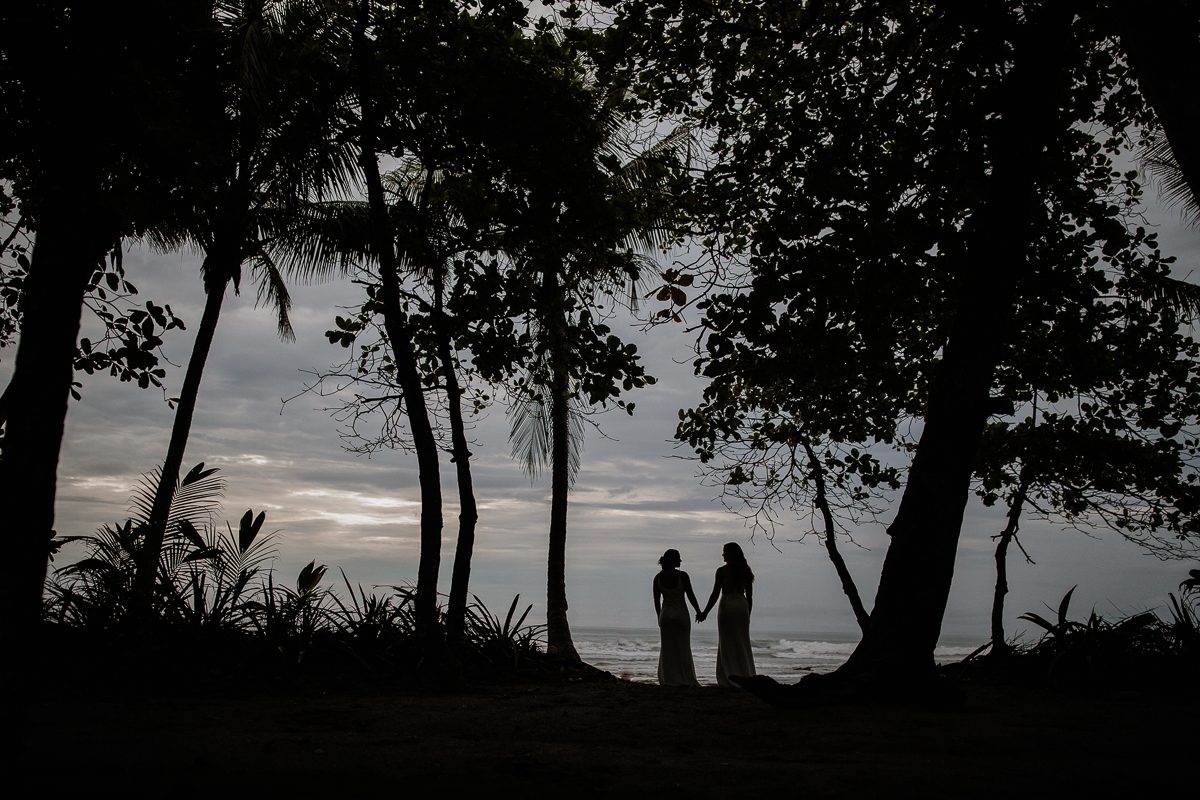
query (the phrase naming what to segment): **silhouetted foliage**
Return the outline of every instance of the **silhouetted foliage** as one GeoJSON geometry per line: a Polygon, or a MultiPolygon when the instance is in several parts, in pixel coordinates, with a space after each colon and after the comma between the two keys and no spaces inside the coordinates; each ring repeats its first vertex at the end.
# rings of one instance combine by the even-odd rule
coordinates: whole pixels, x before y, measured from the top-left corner
{"type": "MultiPolygon", "coordinates": [[[[217,34],[207,55],[214,65],[213,80],[198,101],[211,111],[197,135],[207,158],[206,168],[187,189],[186,206],[177,219],[151,230],[148,238],[166,248],[189,241],[205,253],[201,271],[207,297],[180,393],[159,487],[147,531],[145,551],[137,580],[141,593],[150,597],[158,548],[173,486],[182,463],[201,381],[229,283],[239,292],[243,266],[249,263],[258,281],[258,300],[273,305],[281,338],[294,339],[288,314],[290,299],[282,274],[270,254],[271,246],[299,207],[330,192],[343,191],[350,185],[354,162],[347,144],[337,141],[332,128],[338,98],[304,73],[321,65],[312,57],[314,20],[302,4],[249,0],[216,4],[213,22],[217,34]]],[[[339,262],[292,258],[291,271],[308,279],[328,277],[339,262]]]]}
{"type": "MultiPolygon", "coordinates": [[[[229,663],[212,662],[209,668],[224,671],[248,662],[290,674],[311,668],[343,676],[415,677],[425,651],[418,635],[414,588],[401,586],[382,596],[352,585],[344,573],[346,600],[321,584],[328,568],[312,561],[299,572],[293,587],[276,581],[271,564],[277,557],[278,532],[264,531],[265,513],[245,512],[236,529],[211,523],[224,483],[200,463],[182,480],[165,533],[149,616],[135,580],[158,474],[144,476],[130,506],[137,513],[123,524],[104,526],[92,536],[55,539],[53,550],[81,543],[86,549],[84,557],[53,572],[42,612],[56,641],[89,641],[92,648],[115,649],[117,662],[135,656],[141,647],[167,648],[158,657],[189,660],[203,647],[229,663]]],[[[545,658],[541,627],[523,625],[531,606],[514,621],[516,598],[502,623],[478,598],[468,609],[464,636],[455,641],[455,652],[471,676],[483,680],[512,675],[549,677],[559,673],[559,661],[545,658]]],[[[136,680],[156,680],[143,669],[126,676],[136,680]]],[[[439,610],[439,626],[446,624],[439,610]]]]}
{"type": "MultiPolygon", "coordinates": [[[[786,459],[801,443],[855,447],[846,477],[867,491],[888,481],[871,447],[903,444],[902,426],[920,418],[922,427],[899,507],[870,625],[849,669],[928,670],[950,583],[965,499],[987,417],[1052,382],[1057,397],[1088,390],[1106,351],[1089,339],[1158,333],[1168,360],[1192,357],[1170,311],[1152,302],[1141,308],[1139,285],[1167,271],[1150,235],[1125,223],[1121,213],[1137,198],[1136,174],[1115,175],[1109,155],[1131,145],[1131,129],[1153,119],[1131,81],[1105,18],[1050,3],[939,4],[877,3],[737,3],[717,8],[664,2],[623,6],[618,23],[636,66],[626,74],[650,104],[690,115],[714,131],[714,164],[695,185],[697,203],[714,233],[706,242],[718,267],[731,260],[746,270],[722,273],[735,290],[712,292],[703,301],[703,338],[697,370],[712,379],[703,405],[685,415],[679,436],[710,458],[721,449],[776,447],[786,459]]],[[[784,458],[751,476],[734,459],[732,481],[768,480],[787,471],[784,458]]],[[[1164,376],[1178,401],[1192,390],[1190,367],[1164,376]]],[[[1119,364],[1119,357],[1106,369],[1125,367],[1132,385],[1142,385],[1141,364],[1119,364]]],[[[1191,445],[1183,438],[1162,445],[1186,458],[1191,445]]]]}
{"type": "Polygon", "coordinates": [[[1185,594],[1182,600],[1169,592],[1168,616],[1165,620],[1153,609],[1110,620],[1092,610],[1084,621],[1072,619],[1068,615],[1074,587],[1064,595],[1049,619],[1035,612],[1026,612],[1018,618],[1033,623],[1042,631],[1040,638],[1034,643],[1011,642],[1003,658],[965,661],[949,670],[967,679],[1028,682],[1068,690],[1156,689],[1170,691],[1190,685],[1200,664],[1200,620],[1194,598],[1185,594]]]}
{"type": "Polygon", "coordinates": [[[199,53],[209,32],[210,3],[190,2],[164,4],[131,0],[100,5],[38,2],[5,5],[0,15],[0,116],[6,121],[0,134],[0,174],[37,237],[22,286],[20,342],[9,392],[4,461],[0,461],[0,496],[10,512],[12,579],[5,582],[1,610],[4,634],[22,642],[38,614],[53,523],[55,474],[75,362],[80,317],[89,281],[106,254],[118,248],[122,237],[137,236],[168,218],[178,207],[174,200],[189,168],[201,162],[191,135],[192,111],[185,99],[210,76],[199,53]],[[87,158],[74,158],[81,131],[88,131],[87,158]],[[126,110],[121,124],[103,124],[117,107],[126,110]]]}

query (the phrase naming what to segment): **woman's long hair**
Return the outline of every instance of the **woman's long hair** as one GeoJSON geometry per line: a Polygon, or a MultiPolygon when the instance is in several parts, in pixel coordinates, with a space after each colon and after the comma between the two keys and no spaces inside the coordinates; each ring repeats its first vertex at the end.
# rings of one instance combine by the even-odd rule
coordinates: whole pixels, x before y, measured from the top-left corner
{"type": "Polygon", "coordinates": [[[723,552],[727,557],[727,564],[731,571],[733,579],[745,587],[754,582],[755,578],[753,573],[746,560],[740,545],[733,541],[724,545],[723,552]]]}

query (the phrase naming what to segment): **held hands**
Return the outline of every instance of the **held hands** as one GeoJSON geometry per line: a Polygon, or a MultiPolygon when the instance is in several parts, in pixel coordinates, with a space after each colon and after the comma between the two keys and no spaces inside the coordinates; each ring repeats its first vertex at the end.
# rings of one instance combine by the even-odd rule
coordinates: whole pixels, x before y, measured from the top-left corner
{"type": "Polygon", "coordinates": [[[707,612],[703,611],[697,613],[695,619],[696,623],[702,623],[706,620],[707,616],[707,612]]]}

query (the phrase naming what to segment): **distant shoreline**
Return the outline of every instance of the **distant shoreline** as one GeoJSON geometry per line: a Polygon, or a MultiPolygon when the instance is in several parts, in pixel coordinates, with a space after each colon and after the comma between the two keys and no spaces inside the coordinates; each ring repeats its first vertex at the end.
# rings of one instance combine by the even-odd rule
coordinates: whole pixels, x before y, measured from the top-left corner
{"type": "MultiPolygon", "coordinates": [[[[790,639],[799,642],[828,642],[838,644],[857,644],[863,637],[863,633],[840,631],[788,631],[765,628],[761,630],[751,625],[750,636],[756,639],[790,639]]],[[[582,637],[589,632],[636,634],[638,636],[658,637],[659,627],[622,627],[602,625],[571,625],[571,636],[582,637]]],[[[975,648],[988,642],[988,636],[966,636],[960,633],[943,633],[941,638],[937,640],[938,646],[950,646],[950,648],[975,648]]],[[[716,640],[716,626],[707,622],[703,625],[694,625],[691,629],[691,638],[702,638],[707,637],[716,640]]]]}
{"type": "MultiPolygon", "coordinates": [[[[805,632],[770,630],[752,630],[751,637],[758,674],[768,675],[783,683],[792,683],[811,672],[826,673],[837,669],[848,658],[862,636],[856,632],[805,632]]],[[[579,626],[572,629],[575,646],[584,662],[623,679],[638,682],[656,682],[659,641],[658,628],[627,628],[592,626],[579,626]]],[[[718,636],[715,624],[694,625],[690,634],[698,679],[706,685],[715,683],[715,667],[718,636]]],[[[934,654],[939,664],[960,661],[982,644],[977,637],[944,636],[934,654]]]]}

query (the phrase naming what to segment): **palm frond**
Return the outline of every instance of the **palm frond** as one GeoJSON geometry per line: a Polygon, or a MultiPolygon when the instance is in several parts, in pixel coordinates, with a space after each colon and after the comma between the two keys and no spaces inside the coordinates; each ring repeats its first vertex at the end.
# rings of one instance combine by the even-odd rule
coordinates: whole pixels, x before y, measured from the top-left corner
{"type": "Polygon", "coordinates": [[[693,126],[681,125],[659,140],[627,161],[612,177],[615,183],[623,190],[633,192],[663,185],[666,175],[663,171],[664,167],[675,169],[689,164],[692,159],[692,152],[696,145],[693,126]]]}
{"type": "Polygon", "coordinates": [[[236,534],[227,522],[227,531],[217,534],[212,530],[209,535],[209,546],[219,548],[223,554],[219,569],[224,577],[246,575],[245,580],[249,580],[263,565],[277,557],[278,531],[261,534],[263,515],[255,519],[249,510],[243,517],[236,534]]]}
{"type": "Polygon", "coordinates": [[[219,509],[225,486],[225,479],[215,476],[216,469],[205,470],[203,462],[199,462],[181,481],[172,500],[167,525],[176,525],[185,518],[197,528],[210,523],[213,516],[219,509]]]}
{"type": "MultiPolygon", "coordinates": [[[[550,406],[549,387],[535,386],[530,383],[525,390],[518,393],[505,411],[511,423],[509,438],[512,456],[521,466],[523,472],[533,481],[542,471],[551,466],[552,436],[550,422],[550,406]]],[[[572,485],[581,466],[585,435],[583,418],[588,408],[583,400],[573,393],[568,399],[568,470],[572,485]]]]}
{"type": "MultiPolygon", "coordinates": [[[[211,522],[212,517],[220,507],[219,498],[223,496],[225,482],[223,478],[215,477],[216,469],[205,470],[201,461],[176,484],[167,518],[167,535],[174,534],[182,522],[186,521],[196,529],[202,529],[211,522]]],[[[161,479],[161,468],[157,466],[154,470],[139,477],[130,500],[129,510],[136,525],[143,526],[149,523],[156,489],[161,479]]]]}
{"type": "Polygon", "coordinates": [[[1138,157],[1144,172],[1149,174],[1154,181],[1161,199],[1167,206],[1179,206],[1181,215],[1186,224],[1195,226],[1200,220],[1200,201],[1193,192],[1182,169],[1179,164],[1164,132],[1160,129],[1146,137],[1146,142],[1138,157]]]}
{"type": "Polygon", "coordinates": [[[517,460],[525,474],[533,481],[542,470],[549,466],[551,437],[548,399],[539,394],[523,394],[510,404],[506,412],[510,421],[509,441],[512,448],[512,457],[517,460]]]}
{"type": "Polygon", "coordinates": [[[426,180],[430,177],[435,184],[441,179],[441,172],[436,170],[432,176],[427,176],[425,167],[416,158],[407,158],[402,160],[397,168],[381,176],[384,188],[388,192],[414,205],[418,204],[424,191],[426,180]]]}
{"type": "Polygon", "coordinates": [[[262,214],[260,226],[269,243],[265,251],[282,272],[304,281],[322,280],[337,274],[347,274],[357,265],[372,258],[369,213],[366,203],[353,201],[307,202],[301,208],[282,213],[273,212],[262,214]]]}
{"type": "Polygon", "coordinates": [[[270,304],[276,314],[278,334],[282,341],[294,342],[296,337],[290,322],[289,313],[291,306],[290,295],[282,275],[268,253],[262,252],[256,260],[254,270],[258,278],[256,305],[261,304],[270,304]]]}
{"type": "Polygon", "coordinates": [[[1200,321],[1200,285],[1194,284],[1165,276],[1157,276],[1148,287],[1148,299],[1164,300],[1176,309],[1184,318],[1193,323],[1200,321]]]}

